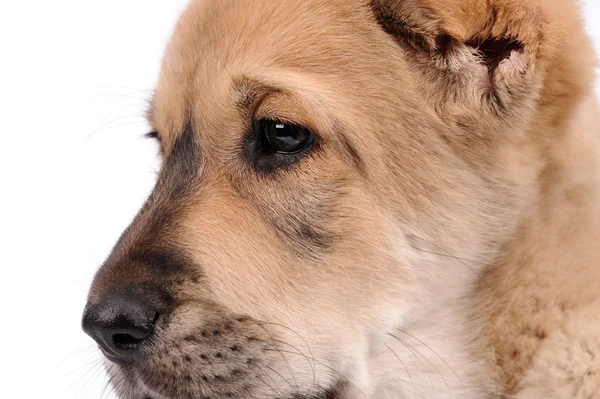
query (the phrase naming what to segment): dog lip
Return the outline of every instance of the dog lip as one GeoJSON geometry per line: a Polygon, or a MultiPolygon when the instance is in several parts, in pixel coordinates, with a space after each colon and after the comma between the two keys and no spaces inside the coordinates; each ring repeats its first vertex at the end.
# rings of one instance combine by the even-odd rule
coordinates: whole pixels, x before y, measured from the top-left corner
{"type": "MultiPolygon", "coordinates": [[[[347,399],[343,389],[344,383],[334,383],[328,388],[322,388],[322,390],[316,393],[308,394],[295,393],[290,396],[281,396],[276,399],[347,399]]],[[[121,371],[136,376],[135,381],[137,388],[143,391],[143,396],[138,399],[179,399],[178,397],[162,392],[157,391],[149,387],[141,376],[137,374],[135,366],[134,368],[126,367],[125,369],[121,368],[121,371]]],[[[111,361],[109,357],[106,357],[111,361]]]]}
{"type": "MultiPolygon", "coordinates": [[[[152,346],[152,342],[142,344],[141,350],[130,358],[125,360],[117,354],[112,352],[110,348],[103,345],[97,345],[104,357],[112,363],[120,365],[135,365],[140,363],[144,361],[145,357],[147,356],[146,352],[151,344],[152,346]]],[[[154,338],[154,334],[150,337],[154,338]]]]}
{"type": "Polygon", "coordinates": [[[104,356],[106,358],[111,362],[117,364],[123,364],[123,360],[114,354],[110,353],[110,350],[106,349],[99,345],[98,347],[104,356]]]}
{"type": "Polygon", "coordinates": [[[331,388],[324,389],[320,392],[315,394],[311,394],[303,395],[297,393],[291,396],[278,398],[279,399],[342,399],[342,393],[341,388],[342,384],[338,382],[331,385],[331,388]]]}

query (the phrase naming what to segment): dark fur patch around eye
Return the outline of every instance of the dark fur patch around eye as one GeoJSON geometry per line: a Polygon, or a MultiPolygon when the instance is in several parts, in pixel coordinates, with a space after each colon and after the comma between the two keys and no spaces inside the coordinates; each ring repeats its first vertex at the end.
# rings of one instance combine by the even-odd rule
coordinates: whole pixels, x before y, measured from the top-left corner
{"type": "Polygon", "coordinates": [[[184,197],[191,187],[195,187],[193,183],[198,177],[201,166],[201,157],[199,145],[196,141],[195,132],[192,123],[188,123],[181,134],[176,140],[170,152],[167,154],[159,175],[153,195],[175,199],[184,197]]]}
{"type": "Polygon", "coordinates": [[[188,179],[195,175],[199,165],[200,156],[197,143],[196,142],[194,129],[192,123],[188,123],[182,133],[175,142],[173,147],[166,160],[164,169],[165,169],[169,177],[181,180],[188,179]]]}

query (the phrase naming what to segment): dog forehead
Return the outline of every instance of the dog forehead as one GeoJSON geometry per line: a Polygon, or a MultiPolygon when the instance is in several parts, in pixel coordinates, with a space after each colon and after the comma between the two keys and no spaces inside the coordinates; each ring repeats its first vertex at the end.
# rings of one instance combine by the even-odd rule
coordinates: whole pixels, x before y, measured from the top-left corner
{"type": "MultiPolygon", "coordinates": [[[[360,81],[371,82],[378,77],[386,76],[386,61],[394,51],[393,44],[380,29],[367,1],[357,0],[282,0],[277,2],[262,0],[194,0],[182,15],[166,51],[153,105],[154,111],[170,120],[160,124],[164,129],[180,131],[197,110],[198,98],[202,103],[202,108],[206,110],[229,102],[233,83],[241,77],[265,77],[270,82],[284,81],[291,76],[314,76],[323,83],[351,81],[358,89],[360,81]]],[[[349,85],[335,90],[353,90],[349,85]]]]}
{"type": "Polygon", "coordinates": [[[182,15],[178,28],[184,25],[192,30],[196,28],[207,29],[205,33],[216,34],[220,37],[242,37],[246,36],[256,38],[265,37],[282,39],[292,35],[295,40],[305,36],[313,37],[316,31],[324,32],[325,28],[328,33],[339,28],[345,30],[351,25],[359,21],[363,21],[371,13],[369,0],[280,0],[276,1],[264,0],[192,0],[182,15]],[[211,28],[217,29],[211,32],[211,28]]]}
{"type": "Polygon", "coordinates": [[[373,14],[361,2],[351,1],[282,0],[277,2],[261,0],[244,0],[224,1],[204,0],[191,2],[180,18],[167,50],[163,67],[174,72],[202,72],[210,74],[215,69],[234,68],[246,69],[257,66],[284,66],[305,68],[319,64],[320,69],[329,64],[333,57],[357,55],[361,47],[369,47],[367,31],[369,26],[367,21],[371,20],[371,29],[375,27],[373,14]]]}

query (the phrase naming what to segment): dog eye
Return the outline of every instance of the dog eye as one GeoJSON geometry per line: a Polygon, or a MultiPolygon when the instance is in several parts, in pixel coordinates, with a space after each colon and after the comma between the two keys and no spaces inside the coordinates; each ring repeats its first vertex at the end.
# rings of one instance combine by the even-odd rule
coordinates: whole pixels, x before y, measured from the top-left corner
{"type": "Polygon", "coordinates": [[[162,141],[162,138],[159,132],[155,131],[148,133],[145,135],[146,137],[158,140],[159,142],[162,141]]]}
{"type": "Polygon", "coordinates": [[[270,151],[283,154],[293,154],[302,150],[312,143],[314,136],[310,130],[302,126],[294,124],[281,122],[276,120],[265,120],[260,121],[260,131],[264,138],[265,143],[270,151]]]}

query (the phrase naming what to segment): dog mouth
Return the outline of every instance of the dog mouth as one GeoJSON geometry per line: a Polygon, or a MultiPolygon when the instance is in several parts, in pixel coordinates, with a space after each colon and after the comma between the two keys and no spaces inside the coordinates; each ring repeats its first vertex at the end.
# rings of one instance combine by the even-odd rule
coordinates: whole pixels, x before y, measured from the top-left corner
{"type": "MultiPolygon", "coordinates": [[[[235,375],[234,377],[216,376],[211,379],[197,372],[201,367],[183,378],[163,368],[141,364],[125,364],[112,362],[109,358],[105,358],[105,365],[109,378],[111,386],[119,399],[217,399],[243,399],[247,398],[258,399],[350,399],[344,387],[348,385],[338,381],[327,386],[316,386],[313,382],[303,387],[293,384],[277,384],[273,378],[263,374],[235,375]]],[[[275,369],[263,362],[259,369],[275,369]]],[[[168,359],[170,363],[178,360],[168,359]]]]}
{"type": "MultiPolygon", "coordinates": [[[[300,394],[294,394],[287,396],[279,396],[272,399],[342,399],[335,391],[331,390],[324,390],[320,392],[315,394],[308,394],[304,395],[300,394]]],[[[174,398],[169,398],[162,396],[157,396],[145,395],[139,399],[176,399],[174,398]]],[[[196,398],[200,399],[204,397],[200,395],[196,398]]],[[[239,397],[241,399],[245,397],[239,397]]]]}
{"type": "MultiPolygon", "coordinates": [[[[127,366],[122,366],[107,360],[106,366],[112,386],[119,399],[181,399],[182,397],[176,386],[171,386],[167,383],[160,384],[162,388],[160,392],[148,386],[148,385],[138,370],[127,366]]],[[[342,393],[344,384],[340,383],[334,383],[331,388],[320,388],[308,387],[304,393],[297,387],[291,392],[284,394],[277,394],[273,392],[270,394],[257,394],[250,389],[243,389],[234,391],[218,393],[198,392],[194,393],[189,390],[184,397],[190,399],[222,399],[226,398],[243,399],[249,398],[256,399],[351,399],[342,393]]],[[[193,381],[189,381],[191,386],[195,385],[193,381]]]]}
{"type": "MultiPolygon", "coordinates": [[[[325,390],[320,393],[309,395],[294,394],[290,396],[281,396],[272,399],[336,399],[341,398],[331,391],[329,390],[325,390]]],[[[145,395],[139,399],[176,399],[174,398],[170,398],[162,396],[155,396],[145,395]]],[[[197,396],[197,399],[203,398],[203,396],[197,396]]],[[[244,397],[239,397],[241,399],[244,397]]]]}

